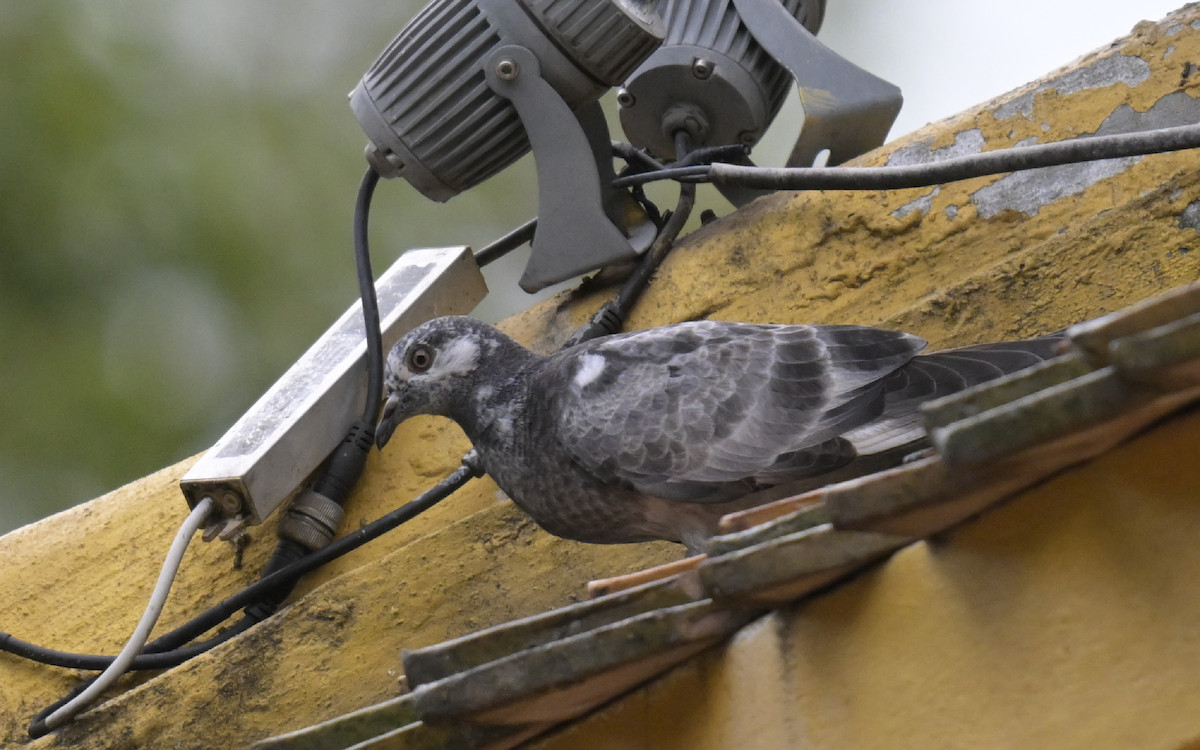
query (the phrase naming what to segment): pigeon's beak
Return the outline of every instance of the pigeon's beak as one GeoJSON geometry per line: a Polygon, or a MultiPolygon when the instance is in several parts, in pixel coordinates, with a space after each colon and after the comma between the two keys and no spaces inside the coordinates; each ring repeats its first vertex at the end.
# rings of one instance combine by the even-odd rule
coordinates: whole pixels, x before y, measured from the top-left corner
{"type": "Polygon", "coordinates": [[[393,393],[387,399],[384,406],[381,419],[376,428],[376,444],[381,451],[392,436],[400,421],[397,414],[400,397],[398,393],[393,393]]]}

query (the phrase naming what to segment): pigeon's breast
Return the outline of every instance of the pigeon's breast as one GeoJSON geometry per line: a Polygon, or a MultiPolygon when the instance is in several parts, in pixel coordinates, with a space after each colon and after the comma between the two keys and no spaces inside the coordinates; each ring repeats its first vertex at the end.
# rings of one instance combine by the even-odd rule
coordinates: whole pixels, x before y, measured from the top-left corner
{"type": "Polygon", "coordinates": [[[648,519],[651,500],[624,482],[601,480],[582,467],[557,439],[554,421],[549,419],[541,401],[525,400],[520,407],[494,412],[494,427],[473,438],[485,469],[504,493],[551,534],[589,543],[621,543],[673,538],[675,534],[648,519]]]}

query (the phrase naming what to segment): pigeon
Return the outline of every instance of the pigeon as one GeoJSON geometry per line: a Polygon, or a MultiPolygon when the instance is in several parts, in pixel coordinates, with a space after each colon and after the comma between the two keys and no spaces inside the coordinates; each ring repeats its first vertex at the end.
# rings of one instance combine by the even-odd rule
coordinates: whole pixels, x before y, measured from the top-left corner
{"type": "Polygon", "coordinates": [[[385,377],[386,401],[375,441],[382,450],[400,422],[420,413],[447,417],[460,425],[478,453],[480,464],[506,495],[551,534],[590,543],[624,543],[660,540],[683,543],[692,554],[704,551],[722,515],[759,504],[766,488],[820,480],[870,456],[925,447],[919,404],[1055,357],[1061,336],[969,347],[922,355],[927,342],[912,334],[854,325],[769,325],[702,320],[597,338],[548,356],[532,352],[493,327],[471,318],[455,316],[430,319],[403,336],[388,354],[385,377]]]}

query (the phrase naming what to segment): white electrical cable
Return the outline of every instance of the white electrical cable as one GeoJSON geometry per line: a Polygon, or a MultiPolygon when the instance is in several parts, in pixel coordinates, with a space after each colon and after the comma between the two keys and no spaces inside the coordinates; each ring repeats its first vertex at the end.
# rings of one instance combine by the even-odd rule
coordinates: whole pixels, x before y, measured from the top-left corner
{"type": "Polygon", "coordinates": [[[148,639],[160,615],[186,550],[194,534],[205,524],[213,506],[213,498],[205,497],[196,506],[184,522],[176,536],[165,560],[156,585],[146,609],[134,632],[123,649],[108,668],[84,691],[46,718],[45,726],[48,731],[58,728],[69,721],[94,701],[99,694],[125,673],[148,639]]]}

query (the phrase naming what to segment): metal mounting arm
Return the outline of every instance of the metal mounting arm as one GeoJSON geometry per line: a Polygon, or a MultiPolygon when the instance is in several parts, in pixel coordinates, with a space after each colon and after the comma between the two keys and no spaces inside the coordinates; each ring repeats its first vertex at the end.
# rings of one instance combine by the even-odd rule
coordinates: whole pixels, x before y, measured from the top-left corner
{"type": "Polygon", "coordinates": [[[597,105],[586,105],[574,113],[549,83],[541,77],[538,60],[530,50],[516,44],[498,48],[484,65],[488,86],[512,102],[528,135],[534,155],[538,179],[539,215],[532,255],[519,284],[526,292],[535,292],[548,285],[636,256],[653,242],[654,226],[632,200],[626,201],[612,192],[611,148],[606,125],[597,105]]]}
{"type": "Polygon", "coordinates": [[[898,87],[860,68],[826,47],[791,15],[778,0],[733,0],[736,9],[753,36],[772,57],[792,73],[799,88],[805,118],[800,134],[786,166],[810,167],[821,150],[829,149],[828,165],[836,165],[882,145],[902,105],[902,95],[898,87]]]}

